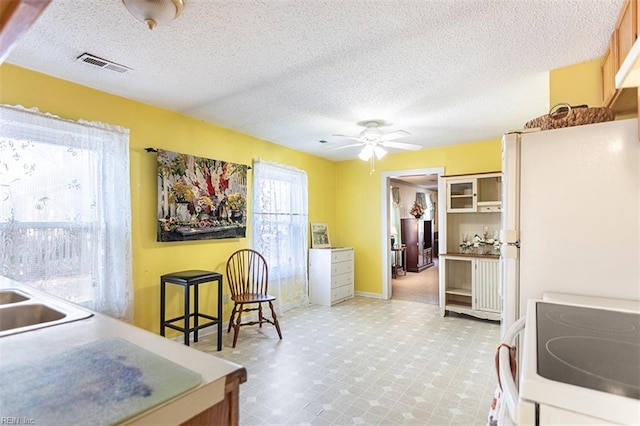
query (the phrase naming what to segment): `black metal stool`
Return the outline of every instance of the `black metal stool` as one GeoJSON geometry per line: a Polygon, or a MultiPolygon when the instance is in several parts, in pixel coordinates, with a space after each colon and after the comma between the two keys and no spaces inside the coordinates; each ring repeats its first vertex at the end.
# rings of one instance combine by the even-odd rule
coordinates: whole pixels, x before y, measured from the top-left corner
{"type": "Polygon", "coordinates": [[[210,271],[196,270],[187,270],[163,275],[161,276],[160,303],[160,334],[165,337],[165,326],[184,333],[184,344],[189,346],[189,336],[190,332],[194,332],[194,342],[198,342],[198,330],[217,324],[217,349],[219,352],[222,348],[222,274],[210,271]],[[167,320],[165,320],[165,287],[166,283],[180,285],[184,287],[184,315],[167,320]],[[210,316],[199,312],[198,295],[198,289],[199,285],[204,283],[217,281],[218,291],[217,317],[210,316]],[[194,285],[194,312],[190,313],[190,287],[194,285]],[[183,327],[172,324],[177,321],[183,321],[183,327]],[[209,321],[199,325],[199,318],[203,318],[209,321]],[[194,318],[194,325],[190,328],[190,319],[194,318]]]}

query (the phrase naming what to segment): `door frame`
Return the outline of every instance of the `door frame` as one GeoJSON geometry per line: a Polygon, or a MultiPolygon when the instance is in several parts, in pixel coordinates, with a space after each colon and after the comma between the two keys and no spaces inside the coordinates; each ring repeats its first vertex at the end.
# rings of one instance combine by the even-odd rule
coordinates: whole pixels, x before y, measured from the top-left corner
{"type": "MultiPolygon", "coordinates": [[[[391,171],[381,173],[381,196],[384,201],[381,204],[381,228],[382,242],[381,246],[382,254],[382,290],[381,299],[390,299],[392,295],[392,272],[390,267],[391,263],[390,230],[390,198],[391,196],[390,183],[391,178],[398,177],[420,175],[438,175],[438,182],[444,174],[444,167],[431,167],[433,168],[410,169],[391,171]]],[[[441,215],[442,209],[447,207],[443,204],[444,196],[439,189],[438,194],[438,229],[439,235],[442,235],[441,229],[441,215]]]]}

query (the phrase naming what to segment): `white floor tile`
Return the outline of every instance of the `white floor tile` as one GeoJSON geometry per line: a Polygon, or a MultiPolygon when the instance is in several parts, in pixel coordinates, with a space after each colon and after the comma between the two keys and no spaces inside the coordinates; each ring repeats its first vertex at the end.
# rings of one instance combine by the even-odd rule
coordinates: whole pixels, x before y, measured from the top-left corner
{"type": "Polygon", "coordinates": [[[407,424],[434,425],[447,424],[484,425],[494,389],[493,351],[499,342],[499,327],[497,323],[452,314],[443,318],[436,305],[400,300],[383,300],[358,297],[331,307],[312,305],[283,313],[279,318],[284,340],[279,340],[274,327],[242,327],[236,349],[230,348],[232,335],[224,333],[222,352],[215,351],[215,336],[205,336],[193,347],[244,366],[248,372],[248,381],[241,385],[240,422],[242,426],[265,425],[392,425],[407,424]]]}

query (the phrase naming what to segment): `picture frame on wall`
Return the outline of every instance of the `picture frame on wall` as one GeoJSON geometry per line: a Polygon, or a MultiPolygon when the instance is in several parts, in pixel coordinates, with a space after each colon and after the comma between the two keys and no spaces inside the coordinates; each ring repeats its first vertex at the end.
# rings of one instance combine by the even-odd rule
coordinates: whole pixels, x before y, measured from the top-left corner
{"type": "Polygon", "coordinates": [[[158,184],[157,215],[157,242],[245,238],[247,226],[247,174],[248,166],[224,161],[158,149],[157,154],[157,180],[158,184]]]}
{"type": "Polygon", "coordinates": [[[312,248],[330,248],[331,246],[328,225],[325,223],[311,223],[312,248]]]}

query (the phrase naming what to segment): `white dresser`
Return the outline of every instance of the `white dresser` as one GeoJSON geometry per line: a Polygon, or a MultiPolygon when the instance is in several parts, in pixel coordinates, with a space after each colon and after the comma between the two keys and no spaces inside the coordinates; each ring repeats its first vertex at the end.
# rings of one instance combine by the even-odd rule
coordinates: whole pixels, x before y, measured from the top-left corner
{"type": "Polygon", "coordinates": [[[353,248],[345,247],[340,248],[309,249],[309,303],[330,306],[350,298],[354,297],[354,252],[353,248]]]}

